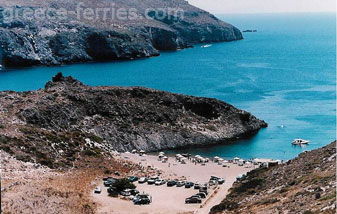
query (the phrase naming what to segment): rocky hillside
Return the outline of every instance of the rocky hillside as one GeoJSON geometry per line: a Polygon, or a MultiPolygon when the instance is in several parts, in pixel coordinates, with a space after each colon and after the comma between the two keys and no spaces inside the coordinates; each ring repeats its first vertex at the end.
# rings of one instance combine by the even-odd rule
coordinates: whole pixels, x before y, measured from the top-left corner
{"type": "Polygon", "coordinates": [[[70,77],[64,77],[59,73],[53,80],[47,83],[44,90],[19,93],[15,92],[0,92],[0,149],[16,155],[19,160],[35,161],[47,165],[68,165],[80,155],[98,156],[103,151],[130,151],[134,149],[149,151],[153,151],[191,146],[224,143],[253,135],[261,128],[268,126],[265,122],[258,119],[249,113],[238,109],[226,103],[213,99],[187,96],[149,89],[136,87],[125,88],[121,87],[89,87],[70,77]]]}
{"type": "Polygon", "coordinates": [[[272,214],[276,213],[303,214],[332,214],[336,213],[336,141],[326,147],[312,151],[303,153],[296,158],[280,166],[269,168],[260,168],[250,172],[246,178],[239,182],[235,183],[229,195],[218,205],[212,208],[211,213],[234,214],[234,213],[247,214],[272,214]]]}
{"type": "Polygon", "coordinates": [[[196,43],[230,41],[242,39],[241,31],[229,24],[223,22],[207,12],[192,6],[183,0],[144,0],[140,1],[128,0],[86,0],[80,1],[74,0],[2,0],[0,4],[0,64],[8,67],[40,65],[55,65],[91,61],[114,60],[121,60],[157,56],[161,50],[175,50],[190,47],[196,43]],[[97,8],[112,8],[105,16],[98,12],[86,19],[83,12],[87,7],[96,11],[97,8]],[[34,17],[39,8],[45,9],[42,18],[30,18],[33,16],[23,17],[23,10],[28,8],[35,11],[34,17]],[[132,17],[128,15],[118,18],[112,11],[116,11],[121,8],[127,10],[132,9],[132,17]],[[9,18],[11,13],[20,15],[13,19],[9,18]],[[178,8],[176,13],[165,9],[178,8]],[[67,15],[58,12],[67,11],[67,15]],[[78,6],[81,1],[82,6],[78,6]]]}

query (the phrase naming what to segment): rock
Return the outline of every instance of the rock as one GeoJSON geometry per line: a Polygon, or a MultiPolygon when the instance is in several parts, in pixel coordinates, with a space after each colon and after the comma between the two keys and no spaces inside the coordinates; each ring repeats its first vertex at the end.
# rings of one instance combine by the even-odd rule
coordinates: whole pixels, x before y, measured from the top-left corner
{"type": "Polygon", "coordinates": [[[54,159],[51,147],[56,151],[63,150],[64,156],[69,160],[76,158],[76,152],[88,150],[85,155],[96,155],[112,148],[120,152],[136,150],[143,150],[147,152],[168,149],[233,142],[253,135],[261,128],[268,125],[249,113],[236,108],[231,105],[215,99],[188,96],[139,87],[88,87],[72,77],[65,77],[60,73],[47,83],[44,90],[34,91],[27,93],[10,93],[15,98],[11,100],[5,99],[7,92],[0,92],[0,101],[5,109],[11,108],[10,114],[4,111],[0,113],[0,124],[7,124],[7,121],[22,121],[11,125],[5,128],[16,130],[22,138],[16,139],[8,137],[4,141],[10,142],[11,150],[15,153],[28,153],[33,148],[41,151],[39,158],[46,164],[47,159],[54,159]],[[25,143],[28,150],[20,150],[21,141],[25,143]]]}
{"type": "MultiPolygon", "coordinates": [[[[77,6],[78,2],[74,0],[60,2],[55,0],[39,1],[24,3],[18,0],[5,0],[0,2],[0,63],[7,67],[42,65],[55,65],[93,61],[97,61],[134,59],[155,56],[159,56],[159,51],[166,50],[176,50],[191,47],[196,43],[209,42],[217,42],[238,40],[243,38],[240,30],[231,25],[221,21],[207,12],[192,6],[183,0],[146,0],[139,4],[135,4],[133,0],[115,1],[115,8],[137,9],[137,20],[106,19],[100,18],[96,20],[79,19],[75,16],[68,16],[61,20],[54,20],[46,18],[42,20],[18,18],[10,19],[2,16],[4,11],[9,8],[17,11],[26,9],[35,10],[42,7],[58,9],[62,8],[72,12],[77,6]],[[158,11],[145,12],[147,8],[163,8],[168,10],[172,8],[178,8],[184,11],[176,15],[167,13],[156,16],[158,11]],[[147,15],[151,18],[146,19],[147,15]]],[[[99,0],[92,4],[86,2],[85,6],[92,8],[104,6],[111,7],[110,2],[108,6],[106,1],[99,0]]]]}

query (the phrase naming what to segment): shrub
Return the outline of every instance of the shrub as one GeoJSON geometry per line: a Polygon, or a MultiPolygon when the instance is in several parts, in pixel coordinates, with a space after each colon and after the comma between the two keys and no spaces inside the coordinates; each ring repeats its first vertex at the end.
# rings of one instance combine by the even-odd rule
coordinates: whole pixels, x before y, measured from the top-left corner
{"type": "Polygon", "coordinates": [[[240,206],[235,202],[227,200],[225,200],[223,201],[219,204],[211,208],[211,212],[209,213],[215,213],[220,212],[225,210],[232,211],[238,208],[240,206]]]}
{"type": "Polygon", "coordinates": [[[125,178],[117,180],[116,181],[116,182],[111,185],[112,188],[116,188],[114,189],[118,192],[120,192],[126,189],[134,189],[137,187],[134,184],[129,181],[129,179],[125,178]]]}
{"type": "Polygon", "coordinates": [[[257,179],[252,179],[242,183],[237,187],[233,189],[233,192],[240,193],[246,192],[250,189],[251,189],[255,188],[260,185],[265,181],[263,179],[255,178],[257,179]]]}

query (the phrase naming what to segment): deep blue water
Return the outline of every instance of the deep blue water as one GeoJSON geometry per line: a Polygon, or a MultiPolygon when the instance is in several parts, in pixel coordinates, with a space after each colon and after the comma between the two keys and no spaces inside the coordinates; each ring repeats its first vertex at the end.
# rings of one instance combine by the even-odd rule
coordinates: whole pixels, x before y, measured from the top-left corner
{"type": "Polygon", "coordinates": [[[335,14],[290,14],[238,15],[224,15],[218,16],[242,29],[257,29],[258,33],[244,33],[245,40],[235,42],[214,44],[208,48],[197,47],[176,52],[164,53],[159,57],[128,62],[100,63],[83,64],[60,67],[40,67],[28,69],[19,69],[8,72],[0,72],[0,90],[12,90],[21,91],[42,88],[47,81],[58,72],[62,71],[65,75],[71,75],[85,83],[93,86],[102,85],[135,86],[142,86],[192,95],[218,98],[250,112],[269,123],[269,127],[260,131],[256,136],[251,139],[229,145],[221,145],[197,149],[190,149],[189,152],[210,156],[218,155],[227,158],[238,156],[245,158],[258,157],[280,159],[291,159],[304,150],[311,150],[326,145],[336,138],[336,26],[335,14]],[[290,144],[294,138],[303,138],[311,141],[305,148],[295,147],[290,144]]]}

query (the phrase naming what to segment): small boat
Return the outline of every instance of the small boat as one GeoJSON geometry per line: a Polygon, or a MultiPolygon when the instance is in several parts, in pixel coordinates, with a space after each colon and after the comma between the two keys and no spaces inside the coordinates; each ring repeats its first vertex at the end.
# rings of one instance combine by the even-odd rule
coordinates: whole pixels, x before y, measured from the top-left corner
{"type": "Polygon", "coordinates": [[[203,48],[207,48],[213,46],[209,44],[207,45],[200,46],[203,48]]]}
{"type": "Polygon", "coordinates": [[[292,145],[302,145],[307,144],[310,142],[307,140],[299,139],[295,139],[292,143],[292,145]]]}

